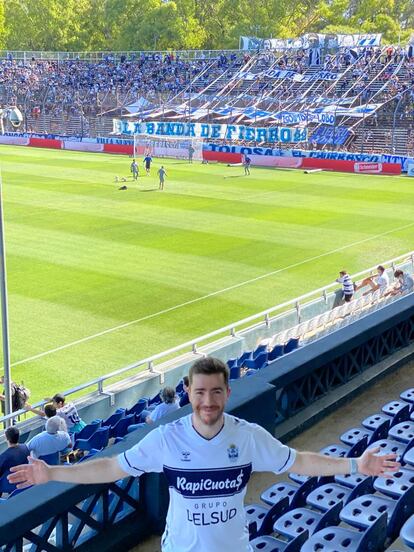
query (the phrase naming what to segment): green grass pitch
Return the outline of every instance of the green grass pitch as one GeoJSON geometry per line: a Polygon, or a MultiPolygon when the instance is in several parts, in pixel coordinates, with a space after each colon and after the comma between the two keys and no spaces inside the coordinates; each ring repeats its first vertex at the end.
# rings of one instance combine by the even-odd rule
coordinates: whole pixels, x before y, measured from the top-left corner
{"type": "Polygon", "coordinates": [[[305,175],[301,172],[253,168],[251,177],[243,177],[243,168],[169,160],[155,160],[151,176],[146,177],[140,160],[141,175],[137,183],[128,182],[128,191],[118,191],[114,176],[129,176],[130,158],[117,156],[1,146],[0,156],[3,184],[8,278],[12,376],[15,381],[23,381],[32,391],[34,400],[69,388],[294,297],[333,281],[342,267],[355,272],[413,249],[414,227],[414,179],[327,173],[305,175]],[[168,174],[165,191],[159,193],[156,171],[164,163],[168,174]]]}

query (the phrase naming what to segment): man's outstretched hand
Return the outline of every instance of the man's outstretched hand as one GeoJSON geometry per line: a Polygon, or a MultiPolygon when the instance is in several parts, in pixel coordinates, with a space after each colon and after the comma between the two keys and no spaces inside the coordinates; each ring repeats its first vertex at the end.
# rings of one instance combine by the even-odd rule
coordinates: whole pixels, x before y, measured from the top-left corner
{"type": "Polygon", "coordinates": [[[358,467],[358,472],[364,475],[386,477],[391,477],[394,472],[398,471],[400,467],[400,463],[396,461],[397,455],[393,453],[381,455],[377,455],[382,449],[379,447],[374,449],[368,449],[357,459],[358,467]]]}
{"type": "Polygon", "coordinates": [[[16,466],[10,468],[10,474],[8,477],[9,482],[16,485],[18,489],[23,489],[32,485],[45,483],[50,480],[49,471],[50,469],[44,461],[29,457],[29,464],[24,464],[16,466]]]}

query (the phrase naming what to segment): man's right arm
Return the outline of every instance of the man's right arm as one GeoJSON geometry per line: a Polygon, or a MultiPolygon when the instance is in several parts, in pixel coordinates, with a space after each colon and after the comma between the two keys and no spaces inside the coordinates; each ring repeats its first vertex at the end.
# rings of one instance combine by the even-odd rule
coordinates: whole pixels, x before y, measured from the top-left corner
{"type": "Polygon", "coordinates": [[[17,466],[11,468],[11,474],[7,477],[11,483],[17,484],[17,488],[24,488],[32,485],[46,483],[50,481],[55,481],[79,484],[88,484],[107,483],[119,480],[130,475],[122,470],[118,462],[117,456],[100,459],[92,461],[88,461],[74,466],[49,466],[41,460],[31,459],[31,463],[17,466]]]}
{"type": "Polygon", "coordinates": [[[45,417],[45,413],[43,410],[34,408],[28,403],[27,402],[24,406],[24,408],[28,411],[32,412],[37,415],[41,417],[45,417]]]}

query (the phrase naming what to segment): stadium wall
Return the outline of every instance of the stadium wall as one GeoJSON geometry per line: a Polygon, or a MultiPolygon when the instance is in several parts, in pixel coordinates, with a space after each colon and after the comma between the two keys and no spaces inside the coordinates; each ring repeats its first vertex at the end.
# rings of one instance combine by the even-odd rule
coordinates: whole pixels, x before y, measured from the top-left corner
{"type": "MultiPolygon", "coordinates": [[[[241,163],[244,155],[249,155],[252,161],[252,165],[259,166],[305,169],[314,169],[371,174],[388,174],[397,175],[407,171],[409,163],[414,163],[414,158],[396,155],[380,154],[367,154],[313,150],[288,149],[284,150],[259,147],[252,147],[204,143],[202,152],[203,160],[231,164],[241,163]]],[[[0,137],[0,144],[19,145],[81,151],[119,154],[132,156],[133,152],[133,141],[128,139],[112,138],[82,138],[71,136],[48,135],[14,134],[9,133],[0,137]]],[[[154,155],[178,158],[187,158],[187,152],[172,148],[156,147],[154,149],[154,155]]]]}
{"type": "MultiPolygon", "coordinates": [[[[314,343],[299,349],[272,363],[250,378],[233,381],[227,411],[232,414],[263,425],[282,439],[300,431],[307,424],[324,415],[327,410],[337,408],[339,403],[347,400],[352,385],[354,394],[362,392],[366,386],[414,356],[414,307],[411,294],[396,301],[314,343]],[[338,398],[335,391],[345,386],[348,391],[338,398]],[[332,396],[329,408],[325,404],[328,396],[332,396]]],[[[159,533],[163,527],[168,500],[168,488],[163,474],[142,475],[139,481],[129,478],[111,485],[76,485],[53,483],[30,489],[0,505],[0,545],[6,549],[21,549],[24,543],[34,543],[38,550],[96,550],[107,551],[127,548],[137,544],[150,533],[159,533]],[[54,542],[50,542],[52,531],[54,542]]],[[[126,440],[99,453],[95,457],[105,457],[123,452],[141,440],[153,428],[144,428],[127,435],[126,440]]],[[[190,405],[162,419],[164,424],[190,412],[190,405]]]]}

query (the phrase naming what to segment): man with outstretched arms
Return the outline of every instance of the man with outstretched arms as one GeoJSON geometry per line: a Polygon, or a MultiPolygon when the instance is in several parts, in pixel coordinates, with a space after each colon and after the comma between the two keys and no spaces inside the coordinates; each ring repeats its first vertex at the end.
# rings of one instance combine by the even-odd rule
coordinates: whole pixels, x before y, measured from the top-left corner
{"type": "Polygon", "coordinates": [[[358,459],[335,458],[309,452],[299,452],[282,444],[261,427],[224,413],[224,409],[230,393],[228,382],[229,375],[227,366],[217,359],[206,357],[195,362],[189,373],[189,396],[194,413],[154,430],[132,448],[116,457],[87,462],[69,468],[48,466],[43,461],[33,460],[31,464],[14,467],[9,479],[21,488],[33,484],[44,483],[51,480],[78,483],[112,482],[130,475],[137,476],[150,471],[164,472],[169,483],[170,503],[161,547],[163,552],[209,552],[217,550],[233,550],[247,552],[251,550],[243,505],[247,482],[253,471],[272,471],[276,473],[291,471],[309,476],[346,474],[359,472],[366,475],[385,476],[400,468],[393,454],[375,456],[379,449],[367,451],[358,459]]]}

